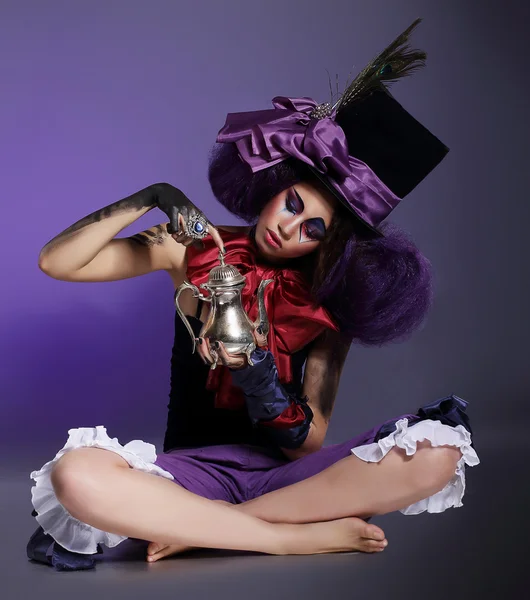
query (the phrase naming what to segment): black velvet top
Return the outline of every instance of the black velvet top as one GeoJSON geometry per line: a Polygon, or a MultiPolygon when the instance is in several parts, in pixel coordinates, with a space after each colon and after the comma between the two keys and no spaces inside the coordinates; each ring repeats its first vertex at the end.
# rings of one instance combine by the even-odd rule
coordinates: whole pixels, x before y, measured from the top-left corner
{"type": "MultiPolygon", "coordinates": [[[[169,397],[167,425],[163,448],[164,452],[177,447],[192,447],[225,444],[238,444],[245,443],[260,446],[270,447],[270,442],[261,433],[258,427],[253,426],[245,409],[233,410],[214,407],[214,392],[206,389],[206,381],[210,366],[205,365],[197,352],[192,354],[192,342],[189,332],[175,310],[175,332],[171,363],[171,387],[169,397]]],[[[283,386],[290,393],[301,395],[302,387],[303,368],[311,343],[292,355],[293,382],[283,386]]],[[[203,323],[197,317],[189,316],[188,320],[197,338],[203,323]]],[[[200,314],[202,302],[200,302],[196,314],[200,314]]]]}

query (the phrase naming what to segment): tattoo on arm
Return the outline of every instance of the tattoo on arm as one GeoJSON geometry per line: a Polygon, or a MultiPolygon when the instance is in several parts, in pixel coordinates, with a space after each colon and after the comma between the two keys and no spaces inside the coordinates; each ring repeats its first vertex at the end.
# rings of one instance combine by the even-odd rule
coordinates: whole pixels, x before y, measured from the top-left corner
{"type": "Polygon", "coordinates": [[[327,423],[330,419],[339,385],[341,374],[351,343],[343,338],[340,333],[327,329],[315,342],[307,361],[304,376],[304,387],[308,392],[309,401],[319,408],[321,413],[327,423]]]}
{"type": "Polygon", "coordinates": [[[66,229],[47,243],[44,247],[43,251],[47,250],[89,225],[103,220],[119,213],[134,210],[140,210],[147,207],[155,207],[160,190],[159,188],[165,184],[154,184],[129,196],[96,211],[81,219],[66,229]]]}
{"type": "Polygon", "coordinates": [[[163,244],[166,238],[170,235],[167,231],[167,224],[162,225],[158,225],[129,237],[127,238],[143,246],[149,247],[155,245],[163,244]]]}

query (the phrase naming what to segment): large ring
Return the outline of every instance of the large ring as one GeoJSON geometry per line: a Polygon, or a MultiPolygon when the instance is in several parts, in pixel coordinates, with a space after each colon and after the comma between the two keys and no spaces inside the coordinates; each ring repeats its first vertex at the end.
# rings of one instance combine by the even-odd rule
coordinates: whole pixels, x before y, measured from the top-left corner
{"type": "Polygon", "coordinates": [[[214,369],[217,367],[219,360],[219,356],[216,350],[212,348],[210,348],[210,355],[211,355],[214,362],[213,363],[210,368],[213,370],[214,369]]]}
{"type": "Polygon", "coordinates": [[[208,235],[208,223],[206,219],[202,214],[198,213],[194,213],[187,221],[186,225],[187,233],[189,236],[195,239],[202,239],[208,235]]]}

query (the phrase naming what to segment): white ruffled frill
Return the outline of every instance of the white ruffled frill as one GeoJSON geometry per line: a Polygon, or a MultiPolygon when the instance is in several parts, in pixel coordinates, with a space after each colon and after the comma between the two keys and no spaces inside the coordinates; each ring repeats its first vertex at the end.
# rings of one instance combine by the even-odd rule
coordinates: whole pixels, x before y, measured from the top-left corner
{"type": "Polygon", "coordinates": [[[97,553],[97,544],[103,544],[112,549],[128,537],[102,531],[74,518],[57,499],[50,477],[52,467],[62,455],[71,450],[82,447],[94,447],[110,450],[122,456],[132,468],[164,477],[170,479],[174,479],[172,474],[153,463],[157,457],[154,445],[138,440],[132,440],[123,447],[116,438],[110,438],[104,426],[69,429],[69,437],[65,445],[56,455],[54,459],[48,462],[38,471],[31,472],[30,476],[37,484],[31,488],[32,503],[37,514],[36,519],[46,533],[50,534],[59,544],[70,551],[85,554],[97,553]]]}
{"type": "Polygon", "coordinates": [[[416,451],[418,441],[429,440],[433,447],[445,445],[457,446],[463,454],[457,464],[454,476],[448,484],[440,491],[399,511],[406,515],[414,515],[426,511],[432,513],[439,513],[450,507],[459,507],[463,505],[462,500],[465,490],[465,470],[464,463],[470,466],[474,466],[480,463],[477,453],[471,446],[471,436],[468,430],[461,425],[454,427],[444,424],[437,420],[427,419],[408,426],[408,419],[404,418],[396,421],[396,429],[392,433],[376,442],[351,449],[352,453],[366,462],[379,462],[392,448],[396,446],[405,450],[407,455],[413,455],[416,451]]]}

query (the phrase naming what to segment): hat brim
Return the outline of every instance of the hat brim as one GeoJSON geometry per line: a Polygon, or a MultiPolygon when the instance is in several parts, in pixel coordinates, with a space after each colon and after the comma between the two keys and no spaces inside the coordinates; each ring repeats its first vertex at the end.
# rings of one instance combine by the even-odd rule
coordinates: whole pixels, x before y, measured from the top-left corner
{"type": "Polygon", "coordinates": [[[353,208],[346,198],[330,183],[328,178],[310,165],[305,164],[305,166],[324,186],[348,211],[353,216],[355,221],[359,224],[361,233],[370,234],[374,237],[384,237],[384,234],[379,230],[375,228],[361,218],[353,208]]]}

